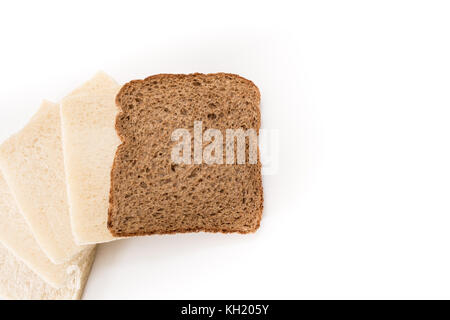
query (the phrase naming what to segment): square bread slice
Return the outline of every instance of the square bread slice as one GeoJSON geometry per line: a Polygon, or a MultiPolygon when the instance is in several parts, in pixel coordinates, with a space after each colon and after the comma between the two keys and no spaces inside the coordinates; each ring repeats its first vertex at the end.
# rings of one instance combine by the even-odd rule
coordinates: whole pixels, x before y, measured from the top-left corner
{"type": "Polygon", "coordinates": [[[52,262],[58,264],[68,261],[84,248],[75,243],[71,230],[65,178],[61,138],[60,115],[59,105],[44,100],[38,111],[23,129],[6,140],[0,147],[0,166],[5,179],[17,202],[20,211],[23,215],[39,245],[52,262]]]}
{"type": "MultiPolygon", "coordinates": [[[[56,264],[52,263],[40,248],[24,218],[17,207],[16,203],[2,175],[0,173],[0,244],[7,248],[21,261],[45,281],[55,288],[61,288],[66,287],[74,281],[68,271],[78,266],[78,264],[83,262],[79,257],[62,264],[56,264]]],[[[92,250],[92,246],[88,246],[83,251],[92,250]]]]}
{"type": "MultiPolygon", "coordinates": [[[[172,153],[178,142],[172,140],[175,130],[186,129],[190,134],[187,143],[195,136],[195,122],[203,121],[199,139],[209,129],[218,129],[224,137],[227,129],[253,130],[258,134],[260,127],[260,94],[258,88],[250,81],[234,74],[219,73],[215,74],[194,74],[184,75],[162,74],[149,77],[144,80],[131,81],[122,87],[116,98],[117,106],[121,109],[116,121],[116,130],[122,142],[116,153],[111,174],[110,203],[108,217],[108,227],[114,236],[129,236],[203,231],[228,233],[232,232],[247,233],[256,231],[260,224],[263,206],[263,196],[259,148],[255,147],[258,154],[256,163],[227,164],[220,154],[223,163],[205,164],[200,153],[200,164],[195,158],[192,162],[175,163],[172,159],[172,153]]],[[[234,150],[234,139],[228,145],[223,138],[219,143],[223,150],[234,150]]],[[[199,145],[206,148],[205,140],[199,145]]]]}
{"type": "Polygon", "coordinates": [[[95,255],[95,247],[89,250],[85,250],[78,254],[76,258],[79,262],[68,271],[72,281],[65,287],[57,289],[53,287],[43,280],[9,250],[0,244],[0,297],[5,299],[22,300],[75,300],[81,298],[88,278],[95,255]]]}
{"type": "Polygon", "coordinates": [[[89,244],[110,241],[116,239],[112,236],[107,227],[107,215],[109,203],[110,174],[115,153],[120,141],[114,128],[115,120],[118,110],[115,104],[115,97],[120,87],[114,80],[103,72],[99,72],[91,79],[64,98],[61,103],[61,114],[63,147],[70,213],[72,229],[77,244],[89,244]]]}

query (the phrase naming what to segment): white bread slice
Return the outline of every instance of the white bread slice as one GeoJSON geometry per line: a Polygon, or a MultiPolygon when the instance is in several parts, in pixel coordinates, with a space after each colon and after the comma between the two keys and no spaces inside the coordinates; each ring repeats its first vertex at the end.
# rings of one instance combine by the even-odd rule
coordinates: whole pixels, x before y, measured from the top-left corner
{"type": "MultiPolygon", "coordinates": [[[[79,261],[75,260],[61,264],[53,264],[40,248],[24,218],[21,214],[11,193],[2,175],[0,173],[0,243],[11,251],[20,260],[29,268],[51,285],[56,288],[61,288],[68,285],[72,280],[68,275],[67,271],[73,268],[79,261]]],[[[91,250],[89,246],[86,250],[91,250]]]]}
{"type": "Polygon", "coordinates": [[[121,142],[115,131],[115,119],[118,112],[115,102],[115,97],[120,87],[115,81],[103,72],[99,72],[91,79],[64,98],[61,103],[61,114],[64,157],[68,191],[71,221],[72,228],[75,239],[78,244],[88,244],[104,242],[120,239],[111,235],[107,227],[107,222],[109,202],[110,180],[110,175],[116,149],[121,142]]]}
{"type": "Polygon", "coordinates": [[[65,288],[55,289],[43,280],[29,268],[4,246],[0,245],[0,297],[7,299],[13,299],[17,300],[21,299],[32,300],[61,300],[80,299],[87,281],[95,255],[95,247],[83,251],[75,257],[76,264],[72,268],[68,270],[68,275],[72,281],[65,288]]]}
{"type": "Polygon", "coordinates": [[[23,129],[6,140],[0,147],[0,166],[5,179],[13,194],[22,213],[39,245],[52,262],[58,264],[69,260],[84,248],[75,243],[71,230],[66,188],[61,137],[60,116],[59,105],[44,100],[38,111],[23,129]]]}

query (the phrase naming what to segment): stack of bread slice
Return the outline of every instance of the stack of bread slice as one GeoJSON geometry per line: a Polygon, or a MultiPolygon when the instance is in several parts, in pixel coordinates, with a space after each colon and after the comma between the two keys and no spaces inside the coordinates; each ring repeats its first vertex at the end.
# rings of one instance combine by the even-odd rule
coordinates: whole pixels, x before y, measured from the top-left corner
{"type": "Polygon", "coordinates": [[[59,104],[44,101],[38,111],[24,128],[4,142],[0,147],[0,167],[1,171],[0,186],[0,213],[1,217],[0,230],[1,259],[0,270],[1,279],[0,286],[0,296],[16,299],[75,299],[81,296],[87,278],[94,258],[95,246],[83,246],[76,244],[72,235],[67,197],[62,146],[59,104]]]}
{"type": "MultiPolygon", "coordinates": [[[[216,162],[173,163],[171,152],[176,144],[172,133],[181,127],[207,138],[208,129],[254,129],[257,133],[260,127],[259,90],[251,81],[231,74],[156,75],[143,80],[131,81],[122,87],[105,73],[101,72],[62,99],[59,104],[45,101],[27,125],[0,145],[0,296],[13,299],[80,299],[94,259],[96,244],[131,236],[185,232],[232,232],[247,233],[256,231],[260,223],[263,205],[261,166],[258,155],[257,162],[238,164],[222,161],[216,156],[216,162]],[[193,125],[203,120],[203,127],[196,133],[193,125]]],[[[217,150],[234,149],[234,143],[216,141],[217,150]]]]}

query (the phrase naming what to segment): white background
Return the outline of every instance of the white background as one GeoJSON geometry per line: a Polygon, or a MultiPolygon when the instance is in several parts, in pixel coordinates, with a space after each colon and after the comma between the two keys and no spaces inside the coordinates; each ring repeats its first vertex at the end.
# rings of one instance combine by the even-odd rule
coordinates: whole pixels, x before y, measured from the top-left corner
{"type": "Polygon", "coordinates": [[[264,177],[265,207],[261,228],[253,235],[192,234],[131,239],[101,245],[85,293],[86,299],[125,298],[204,298],[450,298],[450,125],[450,4],[445,1],[182,1],[126,1],[11,1],[0,4],[0,136],[2,140],[25,125],[43,98],[57,101],[100,69],[122,82],[159,73],[224,72],[237,73],[254,81],[262,91],[262,127],[280,131],[279,166],[277,174],[264,177]]]}

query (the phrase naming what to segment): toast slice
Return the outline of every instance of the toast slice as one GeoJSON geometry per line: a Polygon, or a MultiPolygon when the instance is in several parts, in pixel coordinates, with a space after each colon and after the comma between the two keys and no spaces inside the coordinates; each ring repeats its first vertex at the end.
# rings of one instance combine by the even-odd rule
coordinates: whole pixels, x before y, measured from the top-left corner
{"type": "Polygon", "coordinates": [[[0,297],[5,299],[24,300],[72,300],[81,299],[91,268],[95,255],[95,247],[83,251],[76,256],[74,261],[78,261],[73,267],[68,270],[69,276],[71,280],[65,287],[57,289],[53,287],[43,280],[29,268],[9,250],[0,244],[0,297]]]}
{"type": "MultiPolygon", "coordinates": [[[[247,233],[256,231],[260,224],[263,206],[263,195],[259,149],[256,163],[233,164],[228,162],[207,164],[197,158],[190,162],[174,163],[172,153],[178,142],[173,140],[173,133],[178,129],[186,129],[190,134],[188,143],[195,134],[195,122],[203,121],[199,139],[207,129],[218,129],[224,136],[227,129],[253,129],[258,133],[260,126],[260,94],[258,88],[250,81],[233,74],[218,73],[214,74],[194,74],[184,75],[162,74],[130,82],[123,86],[116,97],[116,103],[120,110],[116,120],[116,130],[122,142],[116,151],[111,176],[110,202],[108,216],[108,228],[114,236],[131,236],[205,231],[227,233],[232,232],[247,233]]],[[[223,150],[233,150],[234,142],[219,142],[223,150]]],[[[205,142],[200,142],[200,148],[205,146],[205,142]]]]}
{"type": "Polygon", "coordinates": [[[118,112],[115,102],[115,97],[120,87],[115,81],[103,72],[99,72],[91,79],[64,98],[61,103],[61,115],[63,148],[70,214],[72,229],[75,240],[78,244],[89,244],[110,241],[116,239],[112,236],[107,227],[107,215],[109,203],[110,174],[115,153],[120,141],[114,128],[115,119],[118,112]]]}
{"type": "MultiPolygon", "coordinates": [[[[7,248],[22,262],[50,285],[56,288],[61,288],[66,287],[73,281],[68,272],[82,261],[77,259],[61,264],[56,264],[52,263],[40,248],[24,218],[21,214],[11,193],[2,175],[0,173],[0,244],[7,248]]],[[[83,250],[92,250],[90,246],[83,250]]]]}
{"type": "Polygon", "coordinates": [[[39,245],[52,262],[56,264],[63,263],[69,260],[84,248],[75,243],[71,230],[64,169],[62,148],[59,105],[44,100],[38,111],[23,129],[5,141],[0,147],[0,166],[5,179],[15,198],[20,211],[23,215],[39,245]]]}

